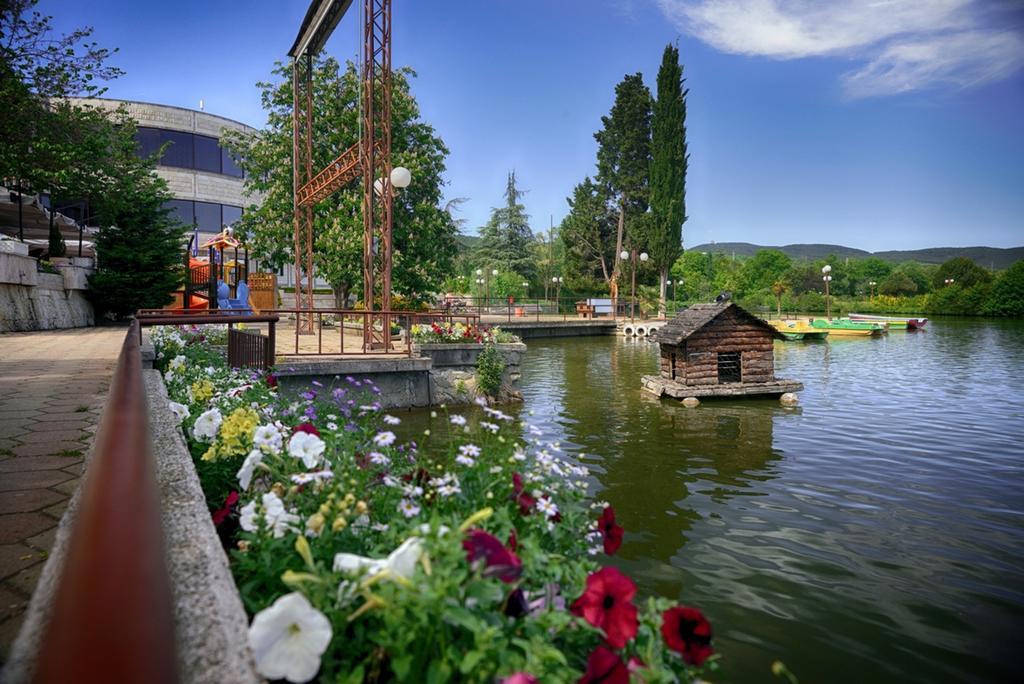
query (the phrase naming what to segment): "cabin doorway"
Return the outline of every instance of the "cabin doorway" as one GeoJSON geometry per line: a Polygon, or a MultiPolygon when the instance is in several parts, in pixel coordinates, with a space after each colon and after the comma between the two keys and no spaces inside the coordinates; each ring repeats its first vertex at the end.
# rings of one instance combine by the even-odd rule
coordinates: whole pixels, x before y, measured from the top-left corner
{"type": "Polygon", "coordinates": [[[742,381],[741,360],[739,352],[718,352],[717,359],[718,383],[737,383],[742,381]]]}

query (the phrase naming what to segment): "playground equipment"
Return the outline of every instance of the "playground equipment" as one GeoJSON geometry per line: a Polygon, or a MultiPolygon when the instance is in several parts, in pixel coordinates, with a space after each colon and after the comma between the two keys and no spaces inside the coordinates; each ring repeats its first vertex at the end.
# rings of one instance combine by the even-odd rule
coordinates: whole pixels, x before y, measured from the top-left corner
{"type": "Polygon", "coordinates": [[[226,308],[248,308],[248,252],[232,234],[230,229],[226,229],[198,247],[195,251],[204,250],[208,255],[204,258],[194,256],[193,246],[198,237],[192,235],[184,253],[184,262],[186,274],[182,289],[175,293],[175,300],[167,308],[195,310],[226,308]],[[225,261],[225,249],[234,249],[232,261],[225,261]],[[239,247],[243,249],[243,261],[239,262],[239,247]]]}

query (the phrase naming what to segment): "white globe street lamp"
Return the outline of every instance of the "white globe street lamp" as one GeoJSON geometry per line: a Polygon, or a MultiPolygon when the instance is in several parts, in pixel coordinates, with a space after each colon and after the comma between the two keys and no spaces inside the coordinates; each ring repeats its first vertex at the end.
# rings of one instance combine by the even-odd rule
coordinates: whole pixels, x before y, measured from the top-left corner
{"type": "Polygon", "coordinates": [[[405,167],[400,166],[395,168],[391,171],[390,178],[391,185],[400,189],[408,187],[411,182],[411,172],[405,167]]]}

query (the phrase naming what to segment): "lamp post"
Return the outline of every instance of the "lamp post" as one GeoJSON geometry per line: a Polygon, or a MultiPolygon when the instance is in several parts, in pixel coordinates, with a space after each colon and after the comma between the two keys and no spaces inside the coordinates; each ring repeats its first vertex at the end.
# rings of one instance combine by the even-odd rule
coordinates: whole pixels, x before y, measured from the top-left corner
{"type": "Polygon", "coordinates": [[[638,257],[641,262],[646,262],[650,256],[645,252],[638,253],[635,248],[629,251],[623,250],[620,254],[620,259],[624,261],[631,260],[631,301],[630,306],[631,318],[631,322],[635,322],[635,300],[637,263],[638,257]]]}
{"type": "Polygon", "coordinates": [[[944,280],[945,287],[951,285],[955,283],[955,279],[951,278],[948,278],[944,280]]]}
{"type": "Polygon", "coordinates": [[[823,279],[825,286],[826,310],[826,315],[828,320],[831,321],[830,306],[830,289],[829,284],[833,278],[830,274],[833,267],[827,264],[822,267],[823,279]]]}
{"type": "Polygon", "coordinates": [[[529,291],[529,282],[524,281],[521,284],[524,289],[524,299],[528,297],[529,291]]]}
{"type": "Polygon", "coordinates": [[[556,290],[556,316],[560,310],[560,288],[564,278],[557,276],[553,276],[551,282],[555,284],[556,290]]]}
{"type": "Polygon", "coordinates": [[[877,282],[872,280],[868,283],[871,289],[871,300],[873,300],[874,296],[874,289],[877,284],[877,282]]]}

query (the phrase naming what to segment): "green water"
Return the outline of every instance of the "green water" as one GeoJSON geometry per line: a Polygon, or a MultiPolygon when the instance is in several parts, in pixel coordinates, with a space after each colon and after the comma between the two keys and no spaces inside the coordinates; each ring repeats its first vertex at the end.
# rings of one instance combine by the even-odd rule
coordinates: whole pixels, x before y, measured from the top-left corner
{"type": "MultiPolygon", "coordinates": [[[[717,681],[769,682],[771,661],[781,659],[805,682],[854,682],[1021,681],[1024,611],[1024,328],[1020,322],[933,321],[925,331],[891,333],[887,337],[776,344],[777,375],[805,383],[798,409],[784,409],[772,400],[706,402],[694,410],[641,393],[638,377],[656,371],[657,346],[608,337],[530,341],[523,370],[521,415],[544,429],[544,440],[558,441],[591,470],[597,496],[613,504],[628,533],[615,563],[636,580],[642,593],[666,595],[702,608],[714,624],[724,667],[717,681]]],[[[413,429],[427,417],[412,413],[406,421],[413,429]]]]}

